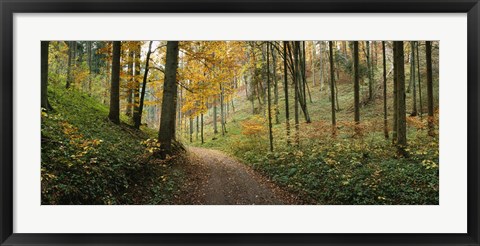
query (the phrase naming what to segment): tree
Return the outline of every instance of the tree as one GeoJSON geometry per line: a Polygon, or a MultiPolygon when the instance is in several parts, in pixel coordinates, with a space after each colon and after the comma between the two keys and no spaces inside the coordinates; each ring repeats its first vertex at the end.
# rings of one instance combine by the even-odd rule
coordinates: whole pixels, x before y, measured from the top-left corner
{"type": "Polygon", "coordinates": [[[354,115],[355,123],[358,124],[360,123],[360,105],[359,100],[360,96],[359,92],[360,88],[359,79],[359,68],[358,70],[359,62],[358,45],[358,41],[354,41],[353,43],[354,61],[354,107],[355,111],[354,115]]]}
{"type": "Polygon", "coordinates": [[[419,56],[420,58],[419,49],[419,42],[420,41],[416,42],[416,54],[417,61],[418,83],[419,99],[420,113],[420,117],[424,116],[423,115],[423,108],[422,93],[421,76],[420,67],[420,63],[419,56]]]}
{"type": "Polygon", "coordinates": [[[410,84],[412,84],[413,88],[413,104],[412,109],[411,116],[417,116],[418,112],[417,111],[417,105],[416,86],[416,78],[415,67],[416,69],[415,62],[415,41],[410,41],[411,56],[410,69],[410,84]]]}
{"type": "Polygon", "coordinates": [[[48,64],[49,50],[49,41],[41,41],[41,108],[42,108],[48,111],[52,109],[52,108],[48,100],[48,72],[49,68],[48,64]]]}
{"type": "Polygon", "coordinates": [[[72,73],[72,59],[74,41],[70,41],[66,42],[68,45],[68,57],[67,74],[66,89],[69,89],[72,83],[73,78],[72,73]]]}
{"type": "MultiPolygon", "coordinates": [[[[172,142],[175,136],[175,126],[176,104],[177,88],[176,79],[178,63],[179,43],[178,41],[168,41],[167,44],[166,59],[164,81],[164,90],[162,104],[160,127],[158,137],[160,144],[160,157],[163,159],[172,153],[172,142]]],[[[202,115],[202,123],[203,121],[203,113],[202,115]]]]}
{"type": "Polygon", "coordinates": [[[270,45],[268,41],[267,44],[267,59],[266,57],[267,63],[267,100],[268,116],[269,136],[270,147],[270,151],[273,152],[273,141],[272,124],[271,105],[271,101],[270,82],[270,45]]]}
{"type": "Polygon", "coordinates": [[[335,104],[335,97],[334,78],[335,77],[334,70],[333,51],[333,42],[329,40],[329,46],[330,74],[330,84],[331,100],[332,128],[332,135],[336,135],[336,120],[335,109],[336,111],[335,104]]]}
{"type": "Polygon", "coordinates": [[[279,110],[278,104],[279,96],[279,92],[277,76],[276,72],[277,58],[277,54],[272,44],[271,44],[272,64],[273,85],[274,87],[274,98],[275,118],[275,124],[279,124],[280,123],[279,118],[280,111],[279,110]]]}
{"type": "Polygon", "coordinates": [[[393,129],[392,135],[393,135],[392,139],[392,143],[395,143],[397,140],[397,132],[398,112],[397,108],[398,103],[397,86],[398,82],[396,81],[398,80],[397,73],[397,69],[398,65],[396,65],[397,46],[395,42],[393,42],[393,60],[394,64],[393,75],[393,119],[392,123],[393,123],[392,131],[393,129]]]}
{"type": "Polygon", "coordinates": [[[394,53],[394,66],[397,72],[396,74],[397,80],[397,109],[396,107],[397,115],[397,151],[400,156],[406,156],[407,154],[405,149],[407,144],[406,127],[406,116],[405,93],[405,83],[404,60],[404,54],[403,41],[394,41],[395,48],[394,53]]]}
{"type": "Polygon", "coordinates": [[[145,63],[145,67],[143,79],[142,88],[139,106],[138,113],[138,117],[135,119],[134,126],[137,129],[139,129],[141,124],[142,115],[144,104],[145,95],[147,82],[149,69],[149,64],[151,52],[152,52],[151,49],[153,41],[150,41],[146,59],[145,63]]]}
{"type": "Polygon", "coordinates": [[[134,50],[134,72],[133,81],[134,85],[132,86],[133,88],[133,122],[141,122],[140,109],[139,111],[140,99],[140,84],[138,80],[138,78],[140,75],[141,66],[140,68],[141,56],[141,42],[137,42],[137,44],[134,50]]]}
{"type": "Polygon", "coordinates": [[[128,75],[127,77],[128,81],[127,90],[127,105],[125,114],[128,116],[132,116],[133,114],[133,89],[135,82],[135,78],[133,74],[133,66],[134,54],[133,50],[130,49],[128,53],[127,70],[128,75]]]}
{"type": "Polygon", "coordinates": [[[373,85],[372,70],[372,65],[370,49],[370,41],[365,41],[366,47],[366,54],[367,66],[367,70],[369,82],[368,87],[369,85],[369,94],[368,99],[371,100],[373,99],[373,85]]]}
{"type": "Polygon", "coordinates": [[[385,41],[382,41],[383,64],[383,97],[384,121],[384,135],[385,139],[388,139],[389,137],[388,128],[388,124],[387,105],[387,81],[386,62],[386,56],[385,41]]]}
{"type": "Polygon", "coordinates": [[[295,129],[295,143],[298,147],[299,143],[299,93],[299,74],[298,72],[299,68],[298,54],[298,50],[296,47],[298,42],[294,42],[294,48],[293,46],[294,54],[294,67],[293,71],[294,89],[294,99],[295,129]]]}
{"type": "Polygon", "coordinates": [[[120,108],[119,95],[120,94],[119,89],[120,89],[119,85],[120,75],[120,59],[121,45],[121,41],[114,41],[112,49],[112,69],[111,80],[110,103],[110,109],[108,118],[115,124],[120,124],[119,113],[120,108]]]}
{"type": "Polygon", "coordinates": [[[283,46],[284,66],[284,87],[285,99],[285,103],[286,129],[287,141],[287,145],[290,145],[290,124],[289,105],[288,87],[287,60],[287,41],[283,41],[283,46]]]}
{"type": "Polygon", "coordinates": [[[426,46],[426,57],[427,79],[427,98],[428,98],[427,102],[428,110],[428,129],[429,127],[428,133],[431,137],[435,135],[434,131],[433,118],[434,114],[433,103],[433,88],[432,67],[432,46],[431,41],[427,41],[425,42],[426,46]]]}
{"type": "Polygon", "coordinates": [[[92,41],[87,41],[87,55],[88,73],[88,93],[91,97],[92,89],[92,41]]]}

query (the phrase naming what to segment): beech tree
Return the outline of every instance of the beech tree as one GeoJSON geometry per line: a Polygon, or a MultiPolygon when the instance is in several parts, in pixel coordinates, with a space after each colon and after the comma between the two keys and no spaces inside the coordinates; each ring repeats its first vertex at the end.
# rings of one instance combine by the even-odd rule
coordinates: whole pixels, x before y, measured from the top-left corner
{"type": "Polygon", "coordinates": [[[52,108],[48,100],[48,69],[49,45],[49,41],[41,41],[41,107],[47,111],[52,109],[52,108]]]}
{"type": "Polygon", "coordinates": [[[111,79],[110,102],[110,108],[108,117],[112,122],[116,124],[120,124],[119,112],[120,110],[120,100],[119,102],[120,88],[119,84],[120,76],[120,61],[121,45],[121,41],[114,41],[112,49],[112,68],[111,79]]]}
{"type": "MultiPolygon", "coordinates": [[[[160,156],[163,160],[168,155],[172,153],[172,142],[175,138],[175,123],[177,92],[177,86],[176,82],[177,76],[179,45],[179,41],[167,41],[166,61],[165,65],[164,86],[164,90],[162,102],[162,106],[160,126],[158,137],[160,144],[160,156]]],[[[202,122],[203,120],[203,114],[202,116],[202,122]]]]}
{"type": "Polygon", "coordinates": [[[383,99],[384,119],[384,135],[385,139],[389,139],[388,124],[387,105],[387,81],[386,62],[386,54],[385,41],[382,41],[382,45],[383,63],[383,99]]]}
{"type": "Polygon", "coordinates": [[[143,77],[142,89],[141,93],[139,106],[138,111],[138,115],[135,120],[134,125],[135,128],[138,129],[140,128],[143,110],[144,105],[145,95],[147,83],[149,69],[149,65],[150,57],[152,50],[151,51],[153,41],[149,41],[149,47],[147,53],[145,64],[144,76],[143,77]]]}
{"type": "Polygon", "coordinates": [[[332,128],[332,135],[336,135],[336,117],[335,110],[336,112],[335,103],[335,92],[334,83],[335,78],[334,71],[333,52],[333,41],[329,41],[329,46],[330,74],[330,84],[331,100],[332,128]]]}
{"type": "Polygon", "coordinates": [[[397,142],[396,140],[398,154],[402,156],[406,156],[407,154],[405,150],[407,144],[406,127],[406,116],[405,93],[405,83],[404,60],[404,52],[403,41],[394,41],[395,48],[394,53],[394,66],[396,71],[397,83],[397,109],[396,107],[397,115],[397,142]]]}
{"type": "Polygon", "coordinates": [[[434,130],[433,118],[434,114],[433,103],[433,88],[432,67],[432,46],[431,41],[427,41],[425,42],[426,48],[426,59],[427,81],[427,93],[428,101],[427,99],[428,115],[428,124],[429,132],[428,132],[430,136],[434,136],[435,135],[434,130]]]}
{"type": "Polygon", "coordinates": [[[354,112],[355,110],[354,119],[357,125],[358,124],[360,123],[360,109],[359,100],[360,96],[359,89],[360,91],[359,76],[359,68],[358,70],[359,62],[358,45],[358,41],[354,41],[353,43],[354,63],[353,68],[354,66],[354,112]]]}

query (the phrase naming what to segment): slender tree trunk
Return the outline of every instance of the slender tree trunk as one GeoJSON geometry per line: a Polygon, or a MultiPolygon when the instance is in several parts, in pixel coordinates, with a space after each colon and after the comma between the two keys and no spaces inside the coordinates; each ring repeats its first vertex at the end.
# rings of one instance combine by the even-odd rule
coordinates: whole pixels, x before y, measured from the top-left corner
{"type": "Polygon", "coordinates": [[[316,41],[312,41],[312,57],[311,62],[312,78],[312,83],[314,87],[315,85],[315,78],[316,80],[315,73],[315,62],[316,52],[315,47],[316,49],[315,42],[316,41]]]}
{"type": "Polygon", "coordinates": [[[434,109],[433,104],[434,106],[433,91],[432,60],[432,42],[430,41],[426,41],[426,55],[427,77],[427,87],[428,105],[427,103],[428,109],[428,129],[429,127],[428,133],[431,137],[435,135],[434,128],[434,109]]]}
{"type": "Polygon", "coordinates": [[[204,144],[204,115],[205,114],[201,113],[201,144],[204,144]]]}
{"type": "Polygon", "coordinates": [[[294,98],[294,102],[295,122],[295,142],[296,146],[299,146],[299,93],[299,79],[300,79],[298,75],[299,64],[298,59],[298,49],[295,48],[296,45],[294,41],[294,49],[293,47],[294,53],[294,91],[295,89],[294,98]]]}
{"type": "Polygon", "coordinates": [[[120,124],[119,113],[119,89],[120,67],[120,63],[121,45],[121,41],[114,41],[112,51],[112,70],[111,81],[110,102],[109,119],[116,124],[120,124]]]}
{"type": "Polygon", "coordinates": [[[199,117],[197,114],[196,119],[196,136],[195,140],[198,141],[199,127],[199,117]]]}
{"type": "Polygon", "coordinates": [[[42,108],[47,111],[52,109],[52,108],[48,100],[48,72],[49,68],[48,67],[49,45],[49,41],[41,41],[41,108],[42,108]]]}
{"type": "Polygon", "coordinates": [[[419,100],[419,110],[420,115],[421,119],[423,115],[423,108],[422,93],[421,76],[420,66],[420,62],[419,57],[420,57],[419,50],[419,43],[421,41],[416,42],[416,56],[417,60],[418,82],[419,100]]]}
{"type": "Polygon", "coordinates": [[[88,76],[88,93],[91,97],[92,89],[92,52],[92,41],[87,41],[87,62],[89,71],[88,76]]]}
{"type": "MultiPolygon", "coordinates": [[[[104,83],[104,87],[107,88],[108,86],[111,75],[111,62],[107,61],[106,64],[106,74],[104,83]]],[[[109,90],[105,89],[103,95],[103,104],[106,104],[106,100],[109,98],[108,91],[109,90]]]]}
{"type": "Polygon", "coordinates": [[[322,41],[320,41],[319,48],[319,58],[320,68],[319,73],[320,91],[323,91],[324,83],[324,71],[323,58],[323,54],[322,47],[324,42],[322,41]]]}
{"type": "Polygon", "coordinates": [[[411,77],[411,82],[413,89],[413,106],[411,116],[417,116],[418,112],[417,111],[417,105],[416,86],[416,75],[415,70],[416,66],[415,61],[415,41],[410,41],[411,55],[411,67],[410,71],[411,77]]]}
{"type": "Polygon", "coordinates": [[[407,145],[406,126],[406,116],[405,93],[405,83],[404,60],[404,56],[403,41],[394,41],[394,45],[396,46],[395,61],[395,66],[397,66],[397,109],[398,113],[397,118],[397,151],[400,156],[406,156],[407,154],[406,150],[407,145]]]}
{"type": "Polygon", "coordinates": [[[397,46],[395,42],[393,42],[393,59],[394,63],[393,65],[393,69],[394,77],[393,75],[394,80],[393,91],[393,122],[392,133],[393,137],[392,139],[392,143],[396,143],[397,139],[397,135],[398,109],[398,95],[397,91],[398,87],[398,70],[397,72],[398,65],[396,65],[396,62],[397,46]]]}
{"type": "Polygon", "coordinates": [[[140,100],[139,111],[139,115],[136,121],[135,122],[135,128],[138,129],[140,128],[143,111],[144,105],[145,95],[147,82],[149,69],[149,63],[151,52],[152,52],[151,49],[153,41],[150,41],[145,64],[145,67],[143,79],[142,88],[140,100]]]}
{"type": "Polygon", "coordinates": [[[269,133],[270,151],[273,152],[273,142],[272,123],[271,107],[271,103],[270,80],[270,57],[269,53],[270,47],[269,48],[270,43],[268,41],[267,43],[267,50],[266,54],[267,58],[266,57],[267,63],[267,99],[268,117],[269,133]]]}
{"type": "Polygon", "coordinates": [[[373,96],[373,84],[371,74],[372,67],[371,69],[370,45],[370,41],[365,41],[366,47],[366,52],[367,66],[367,70],[369,82],[368,87],[369,85],[369,94],[368,99],[371,100],[372,100],[373,96]]]}
{"type": "Polygon", "coordinates": [[[139,79],[140,73],[141,67],[140,69],[141,55],[141,44],[142,43],[138,42],[135,51],[135,58],[134,73],[133,84],[134,82],[133,89],[133,119],[134,125],[136,121],[137,122],[141,121],[140,114],[139,106],[140,104],[140,86],[139,79]]]}
{"type": "Polygon", "coordinates": [[[386,58],[385,41],[382,41],[383,64],[383,100],[384,106],[383,104],[384,112],[384,135],[385,139],[388,139],[389,137],[388,127],[387,102],[387,81],[386,62],[386,58]]]}
{"type": "MultiPolygon", "coordinates": [[[[353,42],[354,56],[354,102],[355,114],[354,112],[355,123],[358,125],[360,122],[360,107],[359,100],[360,96],[359,91],[360,87],[359,80],[359,72],[358,68],[359,64],[358,43],[358,40],[353,42]]],[[[359,131],[358,127],[355,127],[357,135],[359,131]]]]}
{"type": "Polygon", "coordinates": [[[311,123],[311,121],[308,110],[306,100],[306,86],[307,88],[305,73],[305,68],[303,59],[302,55],[301,46],[299,41],[295,41],[294,46],[297,62],[296,76],[298,77],[298,88],[297,88],[299,91],[298,96],[300,108],[301,108],[305,118],[306,123],[311,123]]]}
{"type": "Polygon", "coordinates": [[[160,144],[161,144],[160,149],[161,150],[160,157],[163,158],[172,153],[171,145],[175,135],[175,125],[176,105],[177,89],[176,78],[178,63],[178,56],[179,50],[178,45],[179,41],[167,41],[166,62],[165,67],[164,92],[162,102],[162,106],[160,127],[158,136],[160,144]]]}
{"type": "Polygon", "coordinates": [[[284,85],[285,101],[286,129],[287,141],[287,145],[290,145],[290,125],[289,106],[288,86],[287,61],[287,49],[286,51],[287,42],[283,40],[284,65],[284,85]]]}
{"type": "Polygon", "coordinates": [[[279,118],[280,111],[278,106],[279,94],[278,84],[276,70],[277,59],[277,55],[273,46],[271,46],[272,60],[272,67],[273,72],[272,73],[273,77],[274,93],[274,98],[275,118],[275,124],[279,124],[280,123],[279,118]]]}
{"type": "Polygon", "coordinates": [[[335,98],[334,79],[334,70],[333,51],[333,42],[331,41],[329,41],[329,50],[330,58],[329,56],[330,62],[330,82],[331,100],[332,122],[332,135],[336,135],[336,120],[335,109],[336,111],[335,104],[335,98]]]}
{"type": "Polygon", "coordinates": [[[194,142],[193,141],[193,134],[194,128],[193,117],[191,116],[189,116],[189,130],[190,128],[189,135],[190,143],[194,142]]]}
{"type": "Polygon", "coordinates": [[[134,84],[133,67],[133,61],[134,53],[131,49],[129,52],[128,58],[127,71],[128,75],[127,78],[129,81],[127,84],[127,105],[125,114],[128,116],[132,116],[133,114],[133,88],[134,84]]]}
{"type": "Polygon", "coordinates": [[[217,104],[216,95],[213,99],[213,120],[214,134],[217,134],[218,133],[217,122],[217,104]]]}
{"type": "Polygon", "coordinates": [[[68,41],[68,59],[67,74],[66,89],[69,89],[71,86],[73,78],[72,73],[72,63],[73,45],[73,41],[68,41]]]}
{"type": "Polygon", "coordinates": [[[220,86],[220,104],[221,124],[222,132],[222,136],[224,136],[226,132],[225,122],[225,118],[224,101],[224,88],[221,83],[220,86]]]}
{"type": "Polygon", "coordinates": [[[181,134],[182,130],[183,115],[182,112],[181,107],[182,109],[182,102],[183,94],[182,96],[183,91],[181,87],[180,90],[177,90],[177,98],[176,102],[177,104],[178,116],[176,120],[177,126],[177,127],[179,130],[179,131],[175,133],[180,134],[181,134]]]}
{"type": "MultiPolygon", "coordinates": [[[[339,98],[338,95],[338,91],[337,82],[338,81],[334,80],[335,92],[336,108],[337,111],[340,111],[340,107],[338,99],[339,98]]],[[[338,72],[338,69],[337,70],[338,72]]]]}

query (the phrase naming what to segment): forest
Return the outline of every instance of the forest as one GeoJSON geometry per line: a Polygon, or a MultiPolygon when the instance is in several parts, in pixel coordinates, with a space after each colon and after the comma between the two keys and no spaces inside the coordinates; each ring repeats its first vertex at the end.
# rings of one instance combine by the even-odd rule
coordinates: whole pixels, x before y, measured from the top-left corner
{"type": "Polygon", "coordinates": [[[439,41],[383,41],[379,40],[333,41],[154,41],[41,41],[41,204],[46,205],[184,205],[261,205],[439,205],[439,41]]]}

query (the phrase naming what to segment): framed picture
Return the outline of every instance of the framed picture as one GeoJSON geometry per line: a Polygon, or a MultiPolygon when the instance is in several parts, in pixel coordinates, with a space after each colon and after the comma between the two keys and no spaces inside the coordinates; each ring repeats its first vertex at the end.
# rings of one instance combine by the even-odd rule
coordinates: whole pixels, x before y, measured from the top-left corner
{"type": "Polygon", "coordinates": [[[479,1],[342,1],[175,1],[27,1],[2,1],[1,76],[1,218],[0,245],[110,245],[114,244],[191,245],[207,244],[288,245],[422,244],[479,245],[478,94],[479,1]]]}

